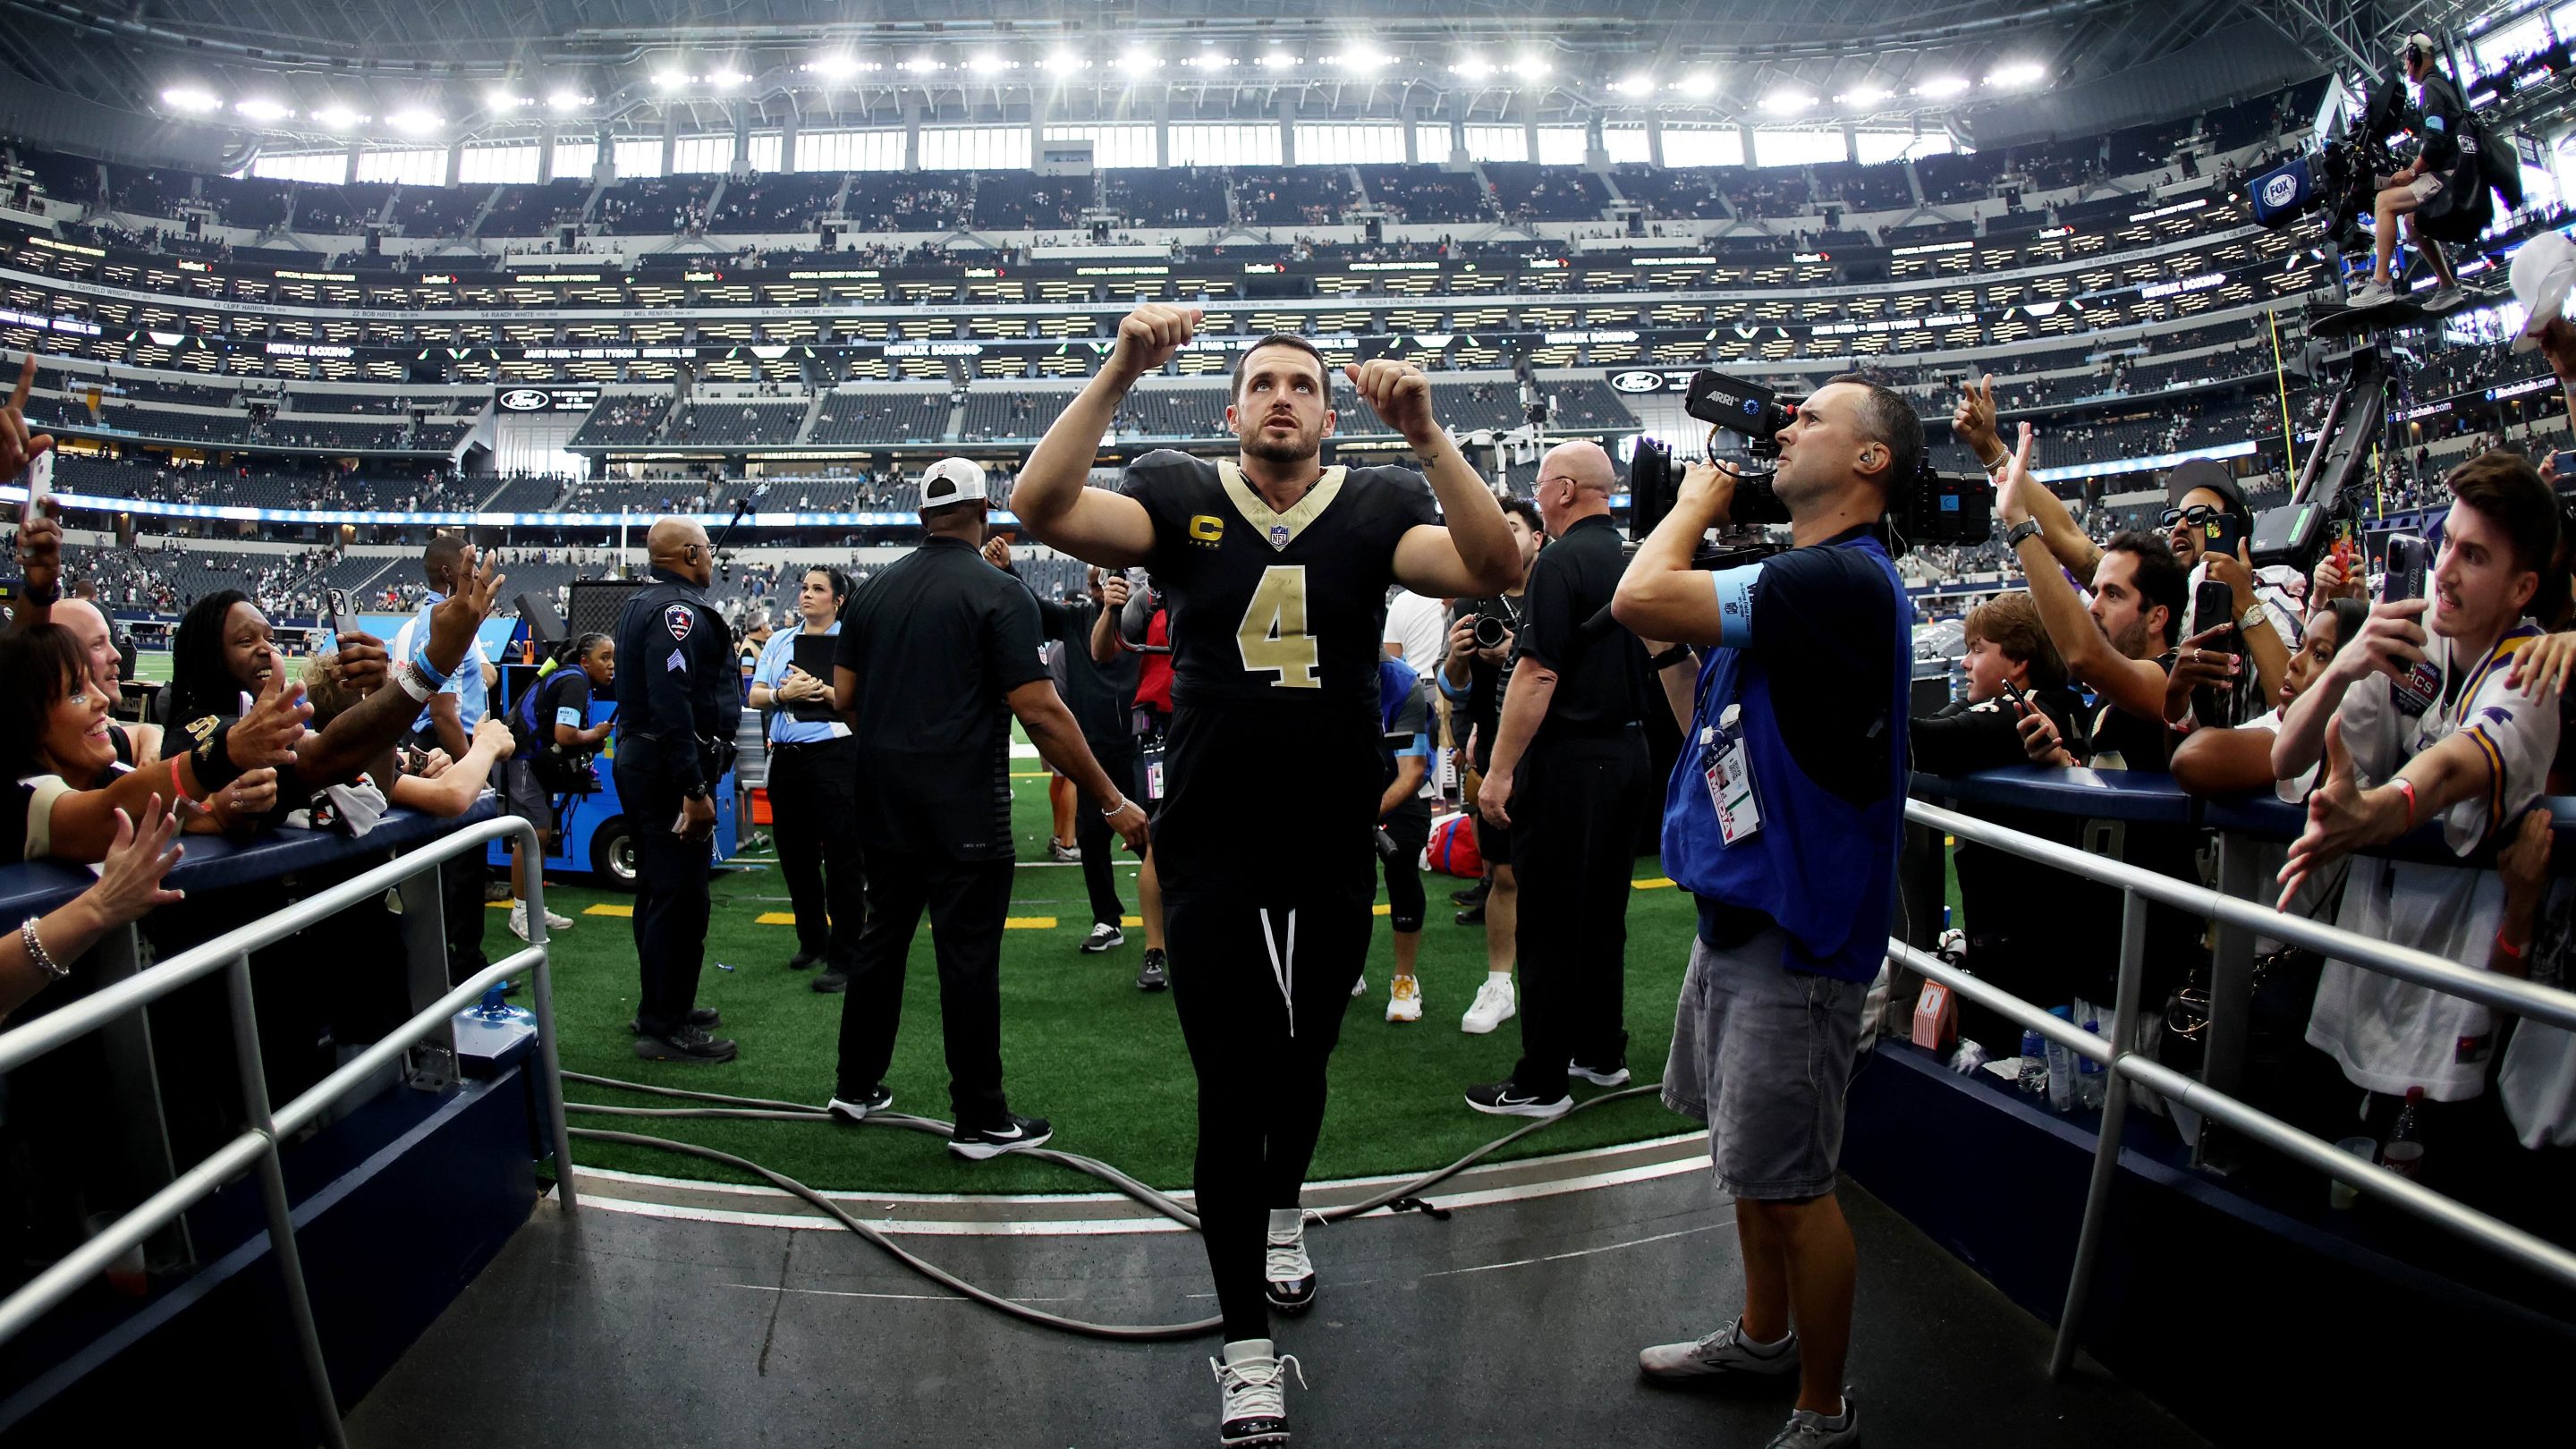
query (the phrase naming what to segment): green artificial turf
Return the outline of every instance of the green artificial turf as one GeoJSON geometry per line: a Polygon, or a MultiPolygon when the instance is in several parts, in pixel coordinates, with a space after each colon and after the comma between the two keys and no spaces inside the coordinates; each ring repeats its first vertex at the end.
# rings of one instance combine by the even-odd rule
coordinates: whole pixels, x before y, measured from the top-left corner
{"type": "MultiPolygon", "coordinates": [[[[1004,1083],[1014,1110],[1053,1119],[1056,1147],[1101,1158],[1160,1188],[1187,1187],[1195,1138],[1195,1086],[1168,993],[1140,993],[1133,984],[1144,932],[1130,926],[1124,949],[1092,957],[1075,950],[1091,923],[1079,867],[1042,865],[1049,822],[1043,777],[1014,780],[1021,863],[1014,889],[1014,917],[1054,917],[1054,928],[1006,931],[1002,967],[1004,1083]]],[[[564,1068],[644,1083],[820,1104],[833,1088],[842,998],[810,991],[811,973],[785,969],[796,942],[792,925],[756,923],[760,914],[789,912],[783,880],[764,867],[719,874],[699,1004],[719,1008],[741,1057],[718,1067],[642,1062],[630,1050],[637,981],[631,920],[583,912],[632,898],[568,881],[548,890],[549,905],[578,924],[554,936],[557,1008],[564,1068]]],[[[1311,1176],[1321,1180],[1441,1166],[1525,1123],[1470,1111],[1461,1089],[1508,1073],[1520,1050],[1516,1020],[1481,1038],[1457,1030],[1486,969],[1482,927],[1453,925],[1449,893],[1467,883],[1433,875],[1419,969],[1427,998],[1424,1020],[1400,1027],[1382,1020],[1393,949],[1382,917],[1372,940],[1367,996],[1351,1002],[1331,1071],[1331,1105],[1311,1176]]],[[[1042,1163],[1004,1159],[965,1164],[922,1133],[832,1123],[575,1117],[573,1123],[666,1136],[724,1149],[823,1188],[924,1192],[1097,1191],[1094,1180],[1042,1163]]],[[[1664,885],[1633,892],[1625,970],[1630,1064],[1637,1083],[1660,1078],[1694,919],[1688,895],[1664,885]]],[[[926,925],[909,957],[902,1029],[888,1081],[897,1111],[949,1116],[935,976],[926,925]]],[[[1677,1133],[1696,1127],[1648,1096],[1577,1114],[1525,1139],[1503,1156],[1539,1155],[1677,1133]]],[[[733,1181],[729,1170],[690,1156],[595,1143],[574,1144],[584,1166],[733,1181]]],[[[573,1084],[570,1100],[651,1106],[639,1095],[573,1084]]],[[[496,956],[516,945],[500,909],[489,911],[488,949],[496,956]]],[[[1127,912],[1137,912],[1132,863],[1117,872],[1127,912]]],[[[1652,857],[1637,861],[1635,879],[1661,881],[1652,857]]],[[[1577,1101],[1605,1091],[1577,1081],[1577,1101]]]]}

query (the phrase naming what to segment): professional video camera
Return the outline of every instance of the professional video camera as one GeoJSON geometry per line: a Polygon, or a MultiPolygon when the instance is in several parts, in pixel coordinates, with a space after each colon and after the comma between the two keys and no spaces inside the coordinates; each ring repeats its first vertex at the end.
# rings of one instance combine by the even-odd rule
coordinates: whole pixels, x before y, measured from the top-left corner
{"type": "MultiPolygon", "coordinates": [[[[1685,398],[1685,411],[1712,426],[1711,443],[1720,429],[1742,436],[1754,465],[1740,469],[1729,512],[1732,524],[1743,526],[1786,524],[1790,515],[1771,485],[1778,449],[1777,434],[1794,420],[1796,403],[1783,403],[1772,388],[1704,369],[1694,376],[1685,398]]],[[[1933,467],[1927,450],[1913,478],[1897,480],[1891,490],[1885,537],[1891,553],[1900,554],[1916,542],[1977,543],[1991,535],[1992,484],[1980,474],[1943,473],[1933,467]]],[[[1681,478],[1667,445],[1641,438],[1631,465],[1632,537],[1641,540],[1671,511],[1681,478]]]]}
{"type": "Polygon", "coordinates": [[[2344,251],[2365,250],[2369,244],[2359,224],[2374,213],[2378,178],[2400,169],[2388,143],[2405,120],[2405,94],[2403,80],[2392,75],[2372,93],[2361,118],[2349,134],[2324,140],[2310,153],[2249,179],[2245,186],[2249,209],[2257,224],[2279,231],[2316,212],[2326,212],[2329,232],[2344,251]]]}

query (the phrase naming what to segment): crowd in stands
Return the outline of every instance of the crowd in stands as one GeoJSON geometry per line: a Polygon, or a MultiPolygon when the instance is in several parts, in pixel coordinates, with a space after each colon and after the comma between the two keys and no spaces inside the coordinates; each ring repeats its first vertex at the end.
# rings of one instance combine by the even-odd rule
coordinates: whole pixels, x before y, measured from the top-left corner
{"type": "Polygon", "coordinates": [[[1374,164],[1357,167],[1368,200],[1406,223],[1459,224],[1499,219],[1501,213],[1490,190],[1471,173],[1454,172],[1429,164],[1374,164]]]}

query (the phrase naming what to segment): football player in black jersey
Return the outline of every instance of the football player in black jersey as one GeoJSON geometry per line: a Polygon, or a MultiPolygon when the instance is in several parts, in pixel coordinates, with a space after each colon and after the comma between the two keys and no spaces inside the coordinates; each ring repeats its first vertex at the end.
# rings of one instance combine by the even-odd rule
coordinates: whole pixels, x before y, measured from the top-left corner
{"type": "Polygon", "coordinates": [[[1266,1310],[1300,1313],[1313,1304],[1316,1277],[1303,1245],[1299,1195],[1326,1104],[1325,1066],[1368,948],[1376,886],[1372,836],[1380,791],[1378,667],[1388,584],[1434,597],[1491,595],[1519,583],[1520,555],[1491,490],[1434,419],[1430,386],[1416,367],[1381,359],[1344,370],[1361,397],[1412,446],[1414,467],[1322,467],[1319,452],[1335,424],[1329,368],[1302,336],[1259,339],[1238,361],[1228,419],[1240,443],[1236,458],[1217,463],[1162,449],[1132,463],[1118,492],[1084,486],[1104,433],[1134,383],[1163,367],[1199,327],[1200,310],[1148,303],[1127,316],[1105,366],[1060,415],[1022,469],[1010,505],[1034,538],[1104,568],[1149,567],[1167,597],[1174,680],[1164,803],[1155,834],[1177,1010],[1200,1086],[1195,1191],[1227,1342],[1218,1363],[1223,1445],[1284,1443],[1283,1360],[1273,1355],[1266,1310]],[[1285,791],[1258,832],[1241,828],[1245,808],[1285,791]]]}

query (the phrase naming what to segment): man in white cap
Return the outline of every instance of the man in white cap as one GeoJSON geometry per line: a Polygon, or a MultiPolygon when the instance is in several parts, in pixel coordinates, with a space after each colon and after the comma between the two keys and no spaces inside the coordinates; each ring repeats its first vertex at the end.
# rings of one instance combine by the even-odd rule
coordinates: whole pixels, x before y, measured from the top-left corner
{"type": "Polygon", "coordinates": [[[900,1017],[905,958],[926,909],[932,922],[954,1123],[951,1152],[973,1161],[1046,1142],[1050,1124],[1009,1111],[1002,1088],[998,980],[1000,945],[1014,881],[1008,722],[1015,715],[1043,758],[1105,807],[1107,824],[1141,852],[1147,837],[1146,816],[1103,771],[1056,691],[1041,653],[1043,634],[1036,600],[1024,584],[983,562],[989,489],[982,469],[971,460],[947,457],[923,474],[920,513],[927,536],[921,546],[856,589],[844,611],[834,662],[833,698],[858,743],[857,828],[866,883],[866,916],[847,976],[832,1113],[854,1121],[892,1104],[886,1081],[900,1017]]]}
{"type": "Polygon", "coordinates": [[[2437,274],[2439,285],[2421,304],[2426,312],[2445,312],[2463,301],[2456,276],[2437,241],[2423,235],[2422,224],[2458,206],[2473,205],[2481,178],[2473,121],[2456,85],[2435,67],[2436,48],[2430,36],[2419,32],[2409,37],[2400,53],[2407,81],[2418,88],[2420,99],[2410,121],[2421,142],[2417,159],[2382,181],[2375,205],[2373,278],[2348,294],[2347,304],[2356,309],[2378,308],[2399,300],[2391,272],[2400,215],[2409,217],[2408,231],[2437,274]]]}

